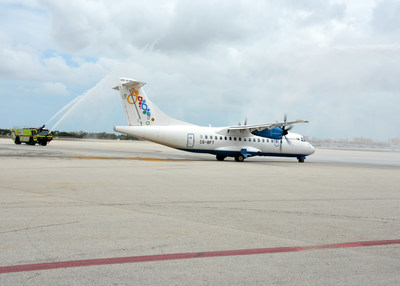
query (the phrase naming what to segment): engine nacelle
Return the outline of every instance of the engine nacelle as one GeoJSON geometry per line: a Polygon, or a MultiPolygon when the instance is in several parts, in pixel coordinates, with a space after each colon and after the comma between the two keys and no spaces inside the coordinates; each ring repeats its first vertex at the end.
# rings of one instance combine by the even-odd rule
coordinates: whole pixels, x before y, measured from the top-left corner
{"type": "Polygon", "coordinates": [[[255,135],[267,138],[274,139],[282,139],[283,133],[283,132],[282,128],[278,127],[275,127],[271,129],[267,129],[260,131],[253,131],[252,134],[255,135]]]}

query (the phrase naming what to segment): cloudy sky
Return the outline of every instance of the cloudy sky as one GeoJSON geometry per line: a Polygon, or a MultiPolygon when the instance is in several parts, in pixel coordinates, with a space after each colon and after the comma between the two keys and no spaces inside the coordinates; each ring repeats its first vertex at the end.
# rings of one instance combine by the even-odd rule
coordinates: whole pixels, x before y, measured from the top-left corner
{"type": "MultiPolygon", "coordinates": [[[[126,124],[118,92],[111,89],[120,75],[146,82],[146,93],[160,108],[173,117],[196,124],[218,126],[235,125],[247,116],[249,124],[274,122],[281,119],[286,111],[289,119],[308,119],[311,123],[297,126],[293,130],[310,137],[351,139],[362,136],[378,140],[400,137],[400,0],[319,1],[315,0],[227,1],[134,1],[130,0],[96,1],[73,0],[65,1],[41,0],[36,1],[0,0],[0,128],[29,125],[39,127],[67,104],[80,96],[81,102],[56,126],[58,130],[112,131],[113,126],[126,124]]],[[[48,128],[57,123],[55,119],[48,123],[48,128]]]]}

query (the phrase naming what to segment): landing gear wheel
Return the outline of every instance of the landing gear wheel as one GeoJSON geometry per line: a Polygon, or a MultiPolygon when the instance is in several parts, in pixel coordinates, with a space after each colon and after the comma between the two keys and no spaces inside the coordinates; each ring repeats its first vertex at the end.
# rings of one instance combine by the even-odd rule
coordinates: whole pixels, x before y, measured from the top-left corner
{"type": "Polygon", "coordinates": [[[299,163],[304,163],[305,158],[303,157],[297,157],[299,163]]]}
{"type": "Polygon", "coordinates": [[[216,159],[219,161],[223,161],[226,157],[227,156],[220,155],[216,155],[216,159]]]}
{"type": "Polygon", "coordinates": [[[239,155],[235,156],[235,161],[238,162],[243,162],[244,160],[244,156],[242,155],[239,155]]]}
{"type": "Polygon", "coordinates": [[[17,145],[21,144],[21,142],[19,137],[18,135],[15,139],[15,144],[19,144],[17,145]]]}

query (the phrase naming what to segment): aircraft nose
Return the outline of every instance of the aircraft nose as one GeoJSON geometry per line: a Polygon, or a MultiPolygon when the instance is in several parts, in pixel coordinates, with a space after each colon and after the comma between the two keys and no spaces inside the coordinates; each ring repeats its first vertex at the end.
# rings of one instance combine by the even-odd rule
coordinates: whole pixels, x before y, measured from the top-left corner
{"type": "Polygon", "coordinates": [[[313,154],[315,152],[315,148],[309,143],[308,142],[310,152],[309,155],[313,154]]]}

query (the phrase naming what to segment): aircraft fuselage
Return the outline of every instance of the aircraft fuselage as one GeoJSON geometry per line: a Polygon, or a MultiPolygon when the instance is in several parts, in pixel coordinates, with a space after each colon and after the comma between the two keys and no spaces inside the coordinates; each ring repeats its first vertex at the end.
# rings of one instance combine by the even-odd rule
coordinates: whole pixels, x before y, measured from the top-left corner
{"type": "Polygon", "coordinates": [[[314,153],[314,147],[303,139],[301,135],[293,133],[288,133],[287,138],[290,142],[290,144],[284,140],[266,138],[254,135],[248,131],[233,131],[227,132],[226,128],[210,127],[204,127],[193,125],[184,125],[180,126],[172,125],[170,126],[115,126],[115,131],[127,134],[137,138],[150,141],[178,149],[191,152],[207,153],[225,156],[235,156],[244,152],[250,156],[274,156],[297,157],[307,156],[314,153]]]}

